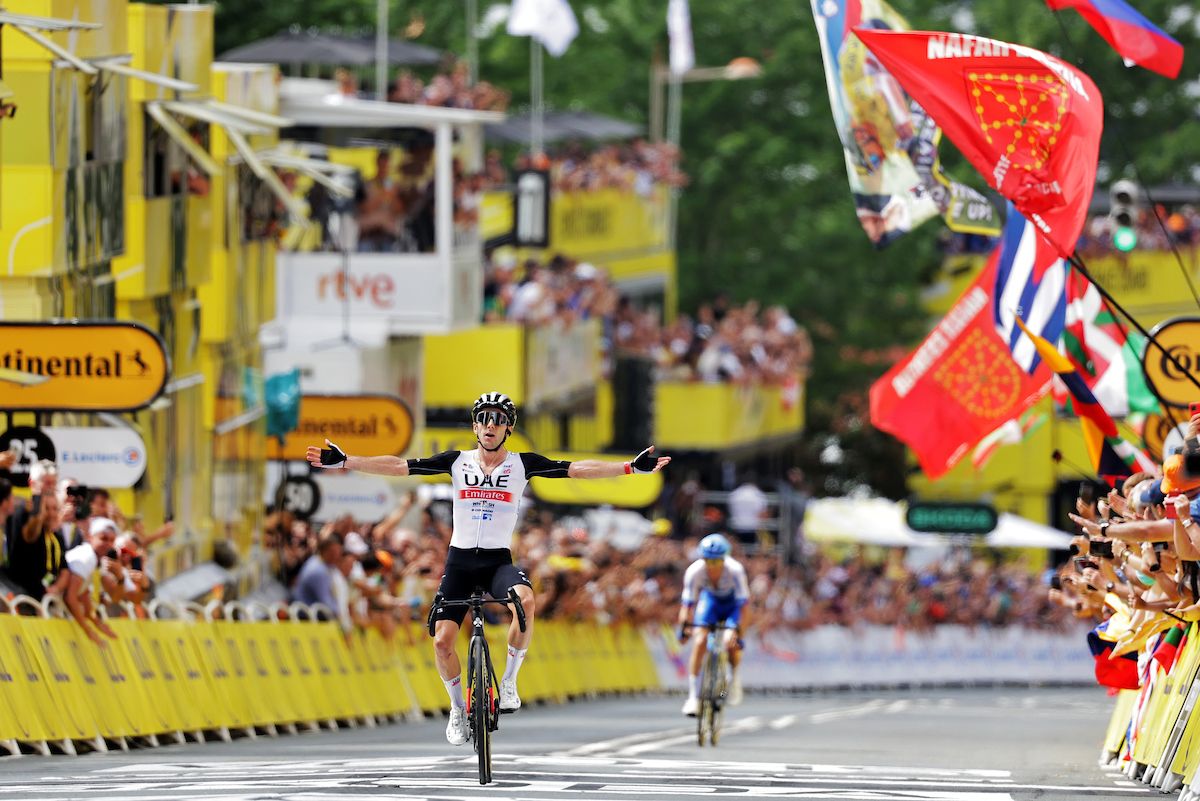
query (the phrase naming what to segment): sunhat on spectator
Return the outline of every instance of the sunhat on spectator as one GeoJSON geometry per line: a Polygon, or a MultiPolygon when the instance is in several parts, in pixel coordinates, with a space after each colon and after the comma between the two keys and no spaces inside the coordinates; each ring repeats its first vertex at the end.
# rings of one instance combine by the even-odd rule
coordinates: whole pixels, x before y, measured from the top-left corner
{"type": "Polygon", "coordinates": [[[599,274],[598,269],[590,263],[586,262],[581,262],[574,268],[574,277],[580,280],[586,281],[595,279],[599,274]]]}
{"type": "Polygon", "coordinates": [[[110,528],[116,535],[120,534],[119,526],[112,520],[105,517],[97,517],[92,520],[89,525],[89,534],[94,537],[98,536],[110,528]]]}
{"type": "Polygon", "coordinates": [[[1195,489],[1200,488],[1200,477],[1188,477],[1185,473],[1183,454],[1176,454],[1167,458],[1163,464],[1164,475],[1162,481],[1162,490],[1164,494],[1174,494],[1188,492],[1195,489]]]}
{"type": "Polygon", "coordinates": [[[361,535],[356,532],[351,532],[344,538],[343,548],[346,553],[358,557],[366,555],[369,551],[369,547],[361,535]]]}

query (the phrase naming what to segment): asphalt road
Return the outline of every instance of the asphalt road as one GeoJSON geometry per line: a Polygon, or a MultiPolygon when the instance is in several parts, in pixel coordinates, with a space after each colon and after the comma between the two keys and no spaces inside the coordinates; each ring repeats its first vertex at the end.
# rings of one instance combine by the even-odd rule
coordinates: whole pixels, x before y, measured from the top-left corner
{"type": "Polygon", "coordinates": [[[470,745],[455,748],[444,741],[444,720],[389,724],[371,728],[198,743],[69,757],[0,757],[0,797],[7,801],[205,799],[209,801],[392,799],[528,799],[533,801],[734,798],[891,799],[951,801],[1100,800],[1161,796],[1096,763],[1112,701],[1101,690],[1037,688],[891,691],[783,696],[751,695],[728,715],[719,746],[697,747],[693,722],[679,715],[680,697],[659,696],[585,701],[567,705],[528,707],[503,718],[494,743],[494,784],[480,787],[470,745]]]}

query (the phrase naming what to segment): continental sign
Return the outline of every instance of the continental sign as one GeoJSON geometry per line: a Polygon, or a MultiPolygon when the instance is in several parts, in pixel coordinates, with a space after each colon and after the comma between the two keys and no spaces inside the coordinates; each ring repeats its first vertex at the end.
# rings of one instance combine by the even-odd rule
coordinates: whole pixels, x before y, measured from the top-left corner
{"type": "Polygon", "coordinates": [[[26,323],[18,322],[0,323],[0,410],[91,411],[122,412],[145,408],[161,394],[168,378],[169,364],[161,339],[153,332],[136,322],[103,322],[26,323]]]}
{"type": "Polygon", "coordinates": [[[1200,401],[1200,317],[1178,317],[1166,321],[1155,327],[1151,334],[1161,347],[1148,342],[1143,357],[1143,365],[1147,379],[1156,393],[1164,402],[1177,407],[1186,408],[1190,402],[1200,401]]]}
{"type": "Polygon", "coordinates": [[[401,455],[409,448],[415,424],[408,406],[398,397],[383,394],[346,396],[303,395],[300,402],[298,428],[287,436],[285,444],[281,449],[276,438],[268,438],[267,453],[268,459],[304,460],[308,445],[323,445],[325,439],[329,439],[347,453],[357,455],[401,455]]]}

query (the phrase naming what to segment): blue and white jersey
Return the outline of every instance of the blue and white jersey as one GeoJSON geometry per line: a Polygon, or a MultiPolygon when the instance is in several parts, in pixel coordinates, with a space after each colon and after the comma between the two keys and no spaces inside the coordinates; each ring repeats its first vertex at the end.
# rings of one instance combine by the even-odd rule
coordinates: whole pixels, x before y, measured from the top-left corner
{"type": "Polygon", "coordinates": [[[694,605],[702,592],[720,601],[732,600],[744,604],[749,598],[748,580],[744,566],[734,558],[726,556],[719,579],[714,583],[710,577],[703,559],[698,559],[687,568],[684,577],[682,601],[686,605],[694,605]]]}

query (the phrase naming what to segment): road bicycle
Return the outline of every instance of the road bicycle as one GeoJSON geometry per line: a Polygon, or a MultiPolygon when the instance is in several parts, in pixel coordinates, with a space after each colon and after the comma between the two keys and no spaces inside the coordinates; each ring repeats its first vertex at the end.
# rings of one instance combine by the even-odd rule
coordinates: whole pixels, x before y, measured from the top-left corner
{"type": "MultiPolygon", "coordinates": [[[[728,643],[737,636],[737,627],[726,623],[708,627],[706,655],[701,666],[701,675],[697,729],[698,744],[703,747],[707,741],[712,747],[718,744],[724,709],[728,700],[728,687],[730,666],[728,650],[728,643]]],[[[681,629],[684,634],[696,625],[686,622],[681,629]]]]}
{"type": "Polygon", "coordinates": [[[492,782],[491,755],[491,733],[498,729],[499,713],[499,684],[490,656],[490,651],[484,633],[482,607],[487,604],[512,605],[521,633],[526,630],[525,612],[515,589],[510,588],[506,599],[496,599],[486,596],[478,586],[468,599],[448,600],[438,594],[431,605],[427,625],[431,637],[435,635],[435,616],[443,609],[465,607],[472,612],[472,633],[469,641],[466,696],[467,716],[473,746],[478,756],[479,781],[481,785],[492,782]]]}

